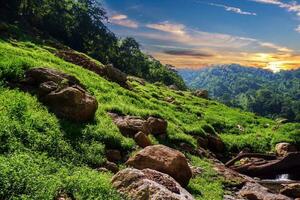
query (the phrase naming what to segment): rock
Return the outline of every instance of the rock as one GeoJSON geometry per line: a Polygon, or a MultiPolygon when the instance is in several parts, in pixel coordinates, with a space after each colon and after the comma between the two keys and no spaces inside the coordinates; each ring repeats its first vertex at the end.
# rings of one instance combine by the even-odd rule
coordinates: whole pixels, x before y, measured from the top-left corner
{"type": "Polygon", "coordinates": [[[116,163],[122,160],[122,156],[120,151],[118,150],[111,149],[106,151],[106,156],[108,161],[116,163]]]}
{"type": "Polygon", "coordinates": [[[168,96],[170,97],[165,97],[164,100],[165,101],[169,103],[174,104],[176,103],[176,101],[174,97],[168,96]]]}
{"type": "Polygon", "coordinates": [[[58,200],[74,200],[75,199],[74,196],[70,193],[63,192],[59,192],[59,194],[53,199],[58,200]]]}
{"type": "Polygon", "coordinates": [[[208,91],[206,90],[197,90],[193,92],[194,95],[201,98],[208,99],[209,97],[208,91]]]}
{"type": "Polygon", "coordinates": [[[194,200],[194,198],[171,177],[169,175],[161,173],[157,171],[149,169],[140,170],[136,169],[128,168],[117,173],[112,179],[112,183],[113,187],[117,189],[121,194],[125,195],[131,199],[138,200],[194,200]]]}
{"type": "Polygon", "coordinates": [[[128,88],[127,82],[127,75],[111,65],[112,64],[108,65],[105,66],[97,62],[83,54],[78,53],[74,51],[66,50],[62,51],[60,51],[56,52],[56,56],[57,56],[67,61],[77,65],[94,72],[95,73],[109,80],[117,83],[123,87],[128,88]]]}
{"type": "Polygon", "coordinates": [[[239,191],[239,195],[249,200],[292,200],[292,199],[286,196],[280,194],[276,194],[272,193],[266,188],[256,183],[253,183],[247,182],[244,187],[239,191]]]}
{"type": "Polygon", "coordinates": [[[279,143],[275,145],[276,154],[279,156],[284,156],[288,153],[293,152],[297,152],[297,150],[296,146],[293,145],[288,143],[279,143]]]}
{"type": "Polygon", "coordinates": [[[208,134],[207,137],[208,143],[208,147],[211,151],[216,152],[223,152],[225,148],[225,145],[219,136],[210,134],[208,134]]]}
{"type": "Polygon", "coordinates": [[[136,135],[135,133],[134,139],[137,144],[141,147],[144,148],[148,146],[151,146],[152,144],[148,136],[144,133],[140,131],[140,133],[139,131],[136,135]]]}
{"type": "Polygon", "coordinates": [[[98,107],[98,103],[96,99],[88,93],[80,83],[78,79],[73,76],[65,74],[61,72],[52,69],[44,68],[34,68],[29,70],[25,74],[25,79],[22,83],[28,88],[32,89],[33,92],[37,92],[39,99],[46,105],[50,108],[50,110],[60,117],[77,122],[86,122],[91,120],[94,118],[96,111],[98,107]]]}
{"type": "Polygon", "coordinates": [[[127,74],[126,74],[118,69],[112,66],[114,65],[110,64],[108,65],[106,65],[104,69],[106,77],[110,80],[116,82],[122,86],[124,87],[128,87],[127,80],[127,74]]]}
{"type": "Polygon", "coordinates": [[[149,146],[140,151],[134,156],[130,158],[126,163],[129,166],[139,169],[144,169],[148,168],[159,171],[163,173],[169,174],[171,176],[179,183],[184,187],[186,187],[189,181],[192,176],[192,172],[184,155],[180,152],[176,150],[170,148],[163,145],[155,145],[153,146],[149,146]]]}
{"type": "Polygon", "coordinates": [[[41,83],[38,90],[39,94],[37,95],[42,96],[43,96],[48,94],[53,91],[54,91],[59,88],[58,84],[52,81],[46,81],[48,82],[41,83]]]}
{"type": "Polygon", "coordinates": [[[175,90],[179,90],[179,88],[175,85],[174,84],[172,85],[167,86],[169,87],[169,89],[175,90]]]}
{"type": "Polygon", "coordinates": [[[133,116],[120,116],[117,114],[113,113],[109,113],[109,114],[112,118],[114,122],[117,126],[122,134],[128,136],[134,137],[136,133],[140,132],[140,131],[146,134],[146,135],[150,134],[157,135],[166,134],[167,130],[167,121],[164,120],[159,118],[151,117],[150,117],[146,120],[143,119],[139,117],[133,116]]]}
{"type": "Polygon", "coordinates": [[[98,105],[96,99],[77,86],[78,87],[67,87],[61,90],[53,91],[42,98],[42,100],[46,105],[50,107],[51,110],[59,116],[73,121],[80,122],[84,122],[92,120],[94,118],[98,105]]]}
{"type": "Polygon", "coordinates": [[[38,87],[41,85],[40,84],[51,81],[57,84],[61,84],[64,82],[65,82],[69,85],[80,85],[83,89],[83,86],[81,85],[79,80],[75,77],[58,71],[53,69],[47,68],[34,68],[27,71],[26,70],[25,77],[25,83],[34,86],[38,87]]]}
{"type": "Polygon", "coordinates": [[[199,137],[195,137],[197,138],[197,142],[198,146],[204,148],[204,149],[208,148],[208,144],[209,142],[207,138],[202,137],[198,136],[199,137]]]}
{"type": "Polygon", "coordinates": [[[127,80],[132,81],[138,82],[140,84],[144,86],[146,85],[146,81],[144,79],[137,77],[133,76],[129,76],[128,75],[127,80]]]}
{"type": "Polygon", "coordinates": [[[147,125],[149,130],[151,134],[156,135],[162,135],[167,133],[167,128],[168,124],[166,120],[158,118],[153,117],[149,117],[147,120],[147,125]]]}
{"type": "Polygon", "coordinates": [[[117,165],[118,164],[116,164],[112,162],[106,161],[103,165],[104,168],[114,173],[116,173],[120,170],[119,169],[117,165]]]}
{"type": "Polygon", "coordinates": [[[203,170],[202,168],[190,165],[189,166],[192,172],[192,177],[194,178],[199,175],[202,174],[203,170]]]}
{"type": "Polygon", "coordinates": [[[300,198],[300,183],[293,183],[291,184],[285,184],[283,189],[280,190],[280,193],[287,196],[294,198],[300,198]]]}
{"type": "Polygon", "coordinates": [[[122,134],[128,136],[134,137],[135,134],[141,131],[142,132],[146,134],[148,134],[150,133],[146,122],[145,120],[139,117],[131,116],[118,116],[117,114],[113,113],[109,113],[109,114],[112,118],[114,122],[119,129],[122,134]]]}

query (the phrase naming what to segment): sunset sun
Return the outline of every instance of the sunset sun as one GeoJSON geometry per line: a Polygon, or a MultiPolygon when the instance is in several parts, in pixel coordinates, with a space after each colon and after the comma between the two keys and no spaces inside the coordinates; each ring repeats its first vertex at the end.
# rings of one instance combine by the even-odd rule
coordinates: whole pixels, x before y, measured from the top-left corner
{"type": "Polygon", "coordinates": [[[270,70],[275,73],[279,72],[282,68],[283,70],[283,64],[282,64],[278,62],[272,62],[268,63],[268,64],[266,68],[270,70]]]}

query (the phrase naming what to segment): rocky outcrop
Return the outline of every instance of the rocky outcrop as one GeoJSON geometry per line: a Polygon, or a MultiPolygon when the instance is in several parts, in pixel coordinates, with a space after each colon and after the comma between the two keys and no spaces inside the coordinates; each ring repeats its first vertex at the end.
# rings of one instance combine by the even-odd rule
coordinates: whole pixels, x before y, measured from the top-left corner
{"type": "Polygon", "coordinates": [[[277,155],[280,156],[284,156],[289,153],[292,152],[297,152],[297,150],[296,146],[293,145],[288,143],[278,143],[277,145],[276,143],[275,150],[277,155]]]}
{"type": "Polygon", "coordinates": [[[117,173],[112,179],[112,185],[121,193],[125,195],[131,199],[138,200],[193,200],[194,198],[171,177],[168,175],[154,170],[148,169],[139,170],[137,169],[127,168],[117,173]]]}
{"type": "Polygon", "coordinates": [[[113,113],[109,113],[109,114],[112,118],[114,122],[117,126],[122,134],[128,136],[134,137],[138,132],[142,132],[148,135],[148,134],[159,135],[165,134],[167,131],[167,121],[164,120],[159,118],[151,117],[150,117],[146,120],[139,117],[133,116],[120,116],[117,114],[113,113]]]}
{"type": "Polygon", "coordinates": [[[115,82],[122,86],[127,88],[129,87],[127,83],[127,75],[111,65],[107,65],[105,66],[100,64],[88,57],[83,54],[78,53],[74,51],[60,51],[56,53],[57,56],[67,61],[77,65],[94,72],[99,75],[104,77],[111,81],[115,82]]]}
{"type": "Polygon", "coordinates": [[[134,156],[130,158],[126,163],[129,166],[139,169],[144,169],[148,168],[162,172],[167,174],[171,176],[179,183],[184,187],[188,184],[190,179],[192,176],[192,172],[188,164],[186,157],[180,152],[176,150],[170,148],[163,145],[152,145],[154,146],[149,146],[144,149],[140,151],[134,156]]]}
{"type": "Polygon", "coordinates": [[[86,122],[92,120],[98,107],[98,103],[96,99],[88,93],[80,83],[80,81],[73,76],[68,75],[64,73],[52,69],[46,68],[36,68],[28,70],[25,74],[25,79],[23,82],[27,89],[36,93],[41,101],[46,105],[57,115],[63,118],[77,122],[86,122]]]}
{"type": "Polygon", "coordinates": [[[253,183],[247,182],[244,187],[239,191],[239,195],[249,200],[292,200],[292,199],[286,196],[280,194],[276,194],[272,193],[266,188],[256,183],[253,183]]]}

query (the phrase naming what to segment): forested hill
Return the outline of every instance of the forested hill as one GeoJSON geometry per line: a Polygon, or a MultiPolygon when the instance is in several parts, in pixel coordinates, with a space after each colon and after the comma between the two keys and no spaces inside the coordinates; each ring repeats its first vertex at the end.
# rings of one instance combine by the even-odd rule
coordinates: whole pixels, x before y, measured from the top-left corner
{"type": "MultiPolygon", "coordinates": [[[[107,14],[100,0],[62,0],[58,1],[36,0],[12,0],[2,2],[0,8],[0,33],[7,29],[2,22],[13,24],[30,33],[31,35],[37,31],[43,35],[35,35],[34,39],[50,37],[73,49],[87,54],[105,65],[111,64],[127,74],[140,77],[152,82],[161,82],[166,85],[175,85],[181,89],[185,89],[184,82],[174,69],[170,69],[169,65],[164,65],[152,57],[143,53],[140,49],[140,44],[133,38],[126,38],[120,39],[104,25],[107,20],[107,14]]],[[[12,37],[24,36],[16,31],[15,31],[12,37]]],[[[28,37],[23,39],[28,40],[28,37]]]]}
{"type": "Polygon", "coordinates": [[[198,70],[183,69],[179,71],[185,82],[189,87],[195,89],[199,88],[208,90],[211,97],[220,101],[228,105],[242,108],[246,110],[254,112],[264,116],[275,118],[281,117],[293,121],[300,121],[300,70],[288,71],[284,71],[277,73],[273,73],[267,70],[249,67],[245,67],[233,64],[231,65],[225,65],[215,66],[198,70]]]}

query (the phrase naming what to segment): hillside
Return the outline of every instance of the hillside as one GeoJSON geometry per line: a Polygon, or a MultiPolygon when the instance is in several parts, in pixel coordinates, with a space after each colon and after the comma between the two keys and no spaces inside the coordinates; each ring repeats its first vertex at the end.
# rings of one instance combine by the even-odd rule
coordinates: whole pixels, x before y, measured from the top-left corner
{"type": "MultiPolygon", "coordinates": [[[[29,40],[20,41],[3,38],[0,41],[0,78],[1,82],[0,103],[0,161],[0,199],[52,199],[62,192],[72,195],[76,199],[120,199],[124,198],[111,186],[110,180],[113,174],[109,172],[97,172],[96,169],[106,162],[107,151],[112,149],[121,151],[125,159],[138,149],[133,139],[122,135],[107,112],[113,112],[124,115],[137,116],[145,119],[150,116],[159,117],[168,121],[167,136],[162,138],[150,136],[152,144],[163,144],[185,152],[192,164],[200,167],[205,171],[192,179],[187,188],[192,193],[196,199],[222,199],[227,190],[228,183],[211,168],[212,161],[191,154],[182,148],[187,145],[190,149],[198,150],[197,136],[206,137],[210,135],[218,134],[225,143],[225,149],[220,155],[224,160],[229,153],[236,153],[245,148],[249,148],[254,152],[264,152],[273,150],[276,143],[284,141],[300,145],[299,130],[299,124],[293,123],[283,124],[236,109],[230,108],[218,102],[199,98],[186,91],[172,90],[163,85],[133,80],[129,82],[130,90],[122,87],[116,83],[107,80],[97,74],[77,65],[67,62],[56,56],[57,48],[43,44],[37,44],[29,40]],[[100,103],[94,120],[87,123],[76,123],[58,117],[39,101],[36,95],[23,91],[13,84],[23,79],[26,70],[38,67],[45,67],[57,70],[76,77],[95,98],[100,103]]],[[[118,162],[119,168],[124,168],[124,161],[118,162]]],[[[90,60],[101,65],[99,61],[90,60]]]]}
{"type": "Polygon", "coordinates": [[[212,98],[222,102],[230,106],[238,107],[248,111],[254,112],[260,115],[273,118],[285,118],[291,121],[299,121],[300,105],[300,97],[299,93],[300,83],[300,70],[288,71],[284,71],[277,73],[273,73],[267,70],[236,65],[225,65],[223,66],[214,66],[198,70],[191,70],[187,69],[179,71],[185,82],[189,87],[195,89],[199,88],[208,90],[212,98]]]}

